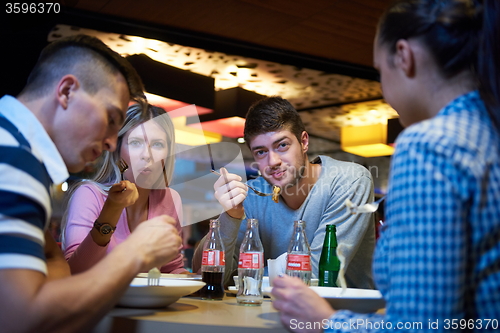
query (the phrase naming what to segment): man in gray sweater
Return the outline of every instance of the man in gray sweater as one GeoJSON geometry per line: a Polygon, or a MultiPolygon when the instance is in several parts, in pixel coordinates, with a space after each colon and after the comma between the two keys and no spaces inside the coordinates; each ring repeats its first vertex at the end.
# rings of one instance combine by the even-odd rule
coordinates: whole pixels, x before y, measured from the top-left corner
{"type": "MultiPolygon", "coordinates": [[[[292,235],[295,220],[306,220],[306,235],[311,248],[312,276],[316,279],[318,275],[318,266],[327,224],[336,224],[338,243],[345,246],[346,271],[345,276],[348,287],[363,288],[373,288],[371,265],[375,242],[374,222],[371,214],[350,214],[344,203],[347,198],[357,205],[373,201],[373,184],[371,175],[366,168],[354,163],[338,161],[325,156],[319,156],[310,163],[307,156],[309,137],[298,113],[288,101],[279,97],[269,97],[255,103],[247,113],[244,135],[262,177],[247,182],[253,187],[262,192],[271,193],[275,184],[282,189],[277,204],[269,197],[261,197],[249,190],[238,175],[229,173],[222,167],[220,177],[214,184],[215,196],[226,212],[221,215],[221,234],[226,252],[226,275],[225,282],[228,283],[233,271],[237,268],[239,250],[246,228],[246,223],[242,223],[243,219],[254,218],[259,220],[259,231],[264,250],[264,259],[273,259],[286,252],[292,235]]],[[[193,268],[197,271],[200,266],[201,247],[196,251],[193,268]]]]}

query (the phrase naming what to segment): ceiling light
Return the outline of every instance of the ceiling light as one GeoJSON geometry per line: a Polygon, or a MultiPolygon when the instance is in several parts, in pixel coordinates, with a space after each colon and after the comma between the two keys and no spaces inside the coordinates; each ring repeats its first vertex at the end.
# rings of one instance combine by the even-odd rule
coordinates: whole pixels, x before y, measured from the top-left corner
{"type": "Polygon", "coordinates": [[[238,87],[228,89],[215,92],[215,102],[214,113],[201,115],[198,117],[190,117],[186,120],[188,125],[201,123],[203,130],[207,130],[219,133],[230,138],[237,138],[243,136],[246,114],[250,106],[256,101],[266,97],[251,91],[238,87]]]}
{"type": "MultiPolygon", "coordinates": [[[[201,125],[202,129],[206,131],[210,131],[218,133],[226,137],[233,138],[238,138],[243,136],[244,134],[245,119],[240,117],[235,116],[233,117],[225,118],[208,121],[202,122],[201,125]]],[[[187,125],[191,127],[193,125],[187,125]]]]}
{"type": "MultiPolygon", "coordinates": [[[[191,105],[187,103],[180,101],[168,98],[154,94],[145,92],[149,104],[159,107],[163,108],[167,112],[174,110],[191,105]]],[[[193,112],[184,115],[188,116],[194,116],[211,113],[213,112],[213,110],[196,105],[194,109],[189,109],[193,112]]]]}
{"type": "MultiPolygon", "coordinates": [[[[207,144],[219,142],[222,140],[222,135],[214,132],[203,130],[200,123],[194,123],[190,126],[186,126],[186,115],[190,115],[197,111],[195,105],[189,105],[189,106],[174,110],[173,110],[168,113],[170,116],[174,125],[175,131],[175,140],[176,144],[180,144],[194,146],[206,145],[207,144]]],[[[190,118],[196,118],[195,116],[190,118]]]]}
{"type": "Polygon", "coordinates": [[[244,144],[246,142],[244,138],[243,137],[239,137],[238,139],[237,137],[237,142],[241,144],[244,144]]]}
{"type": "Polygon", "coordinates": [[[341,128],[341,148],[345,151],[357,155],[365,157],[371,157],[392,155],[395,149],[387,144],[387,124],[373,124],[375,125],[345,127],[341,128]]]}

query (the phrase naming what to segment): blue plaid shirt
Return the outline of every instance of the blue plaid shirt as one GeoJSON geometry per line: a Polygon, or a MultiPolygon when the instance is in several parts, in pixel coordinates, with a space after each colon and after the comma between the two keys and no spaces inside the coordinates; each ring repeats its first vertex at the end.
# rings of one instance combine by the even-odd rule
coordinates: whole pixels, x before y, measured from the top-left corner
{"type": "Polygon", "coordinates": [[[360,332],[389,331],[399,329],[418,332],[427,331],[431,332],[463,330],[500,330],[500,137],[493,125],[478,92],[474,91],[457,98],[440,111],[437,116],[409,127],[400,135],[392,161],[386,207],[386,223],[381,230],[381,237],[378,242],[373,266],[376,284],[387,302],[386,315],[358,314],[341,310],[332,316],[329,329],[324,332],[356,331],[360,332]]]}

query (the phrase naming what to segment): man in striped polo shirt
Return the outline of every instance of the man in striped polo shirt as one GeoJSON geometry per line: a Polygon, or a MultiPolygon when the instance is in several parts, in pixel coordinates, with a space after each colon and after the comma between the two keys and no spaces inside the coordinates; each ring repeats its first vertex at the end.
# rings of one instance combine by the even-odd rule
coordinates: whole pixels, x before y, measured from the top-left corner
{"type": "Polygon", "coordinates": [[[131,236],[91,269],[78,275],[71,276],[68,266],[59,248],[46,228],[51,215],[50,186],[67,180],[69,173],[81,171],[86,163],[93,161],[105,150],[115,151],[118,131],[123,122],[126,109],[131,99],[142,100],[144,95],[142,83],[134,70],[127,61],[93,37],[79,35],[51,43],[44,49],[23,90],[17,97],[5,96],[0,99],[0,325],[2,332],[27,332],[86,331],[100,319],[116,302],[136,274],[169,261],[177,254],[180,240],[171,217],[163,216],[141,223],[131,236]]]}

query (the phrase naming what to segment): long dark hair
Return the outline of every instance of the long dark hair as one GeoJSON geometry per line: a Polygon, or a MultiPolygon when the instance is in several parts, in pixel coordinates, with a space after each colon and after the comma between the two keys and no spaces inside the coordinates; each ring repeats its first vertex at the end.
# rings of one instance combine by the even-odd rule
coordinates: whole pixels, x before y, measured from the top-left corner
{"type": "Polygon", "coordinates": [[[500,130],[500,0],[397,0],[388,8],[379,21],[379,42],[388,45],[391,52],[395,52],[396,42],[401,39],[419,38],[427,45],[445,77],[450,78],[465,70],[470,70],[475,76],[478,82],[479,90],[497,130],[500,130]]]}

